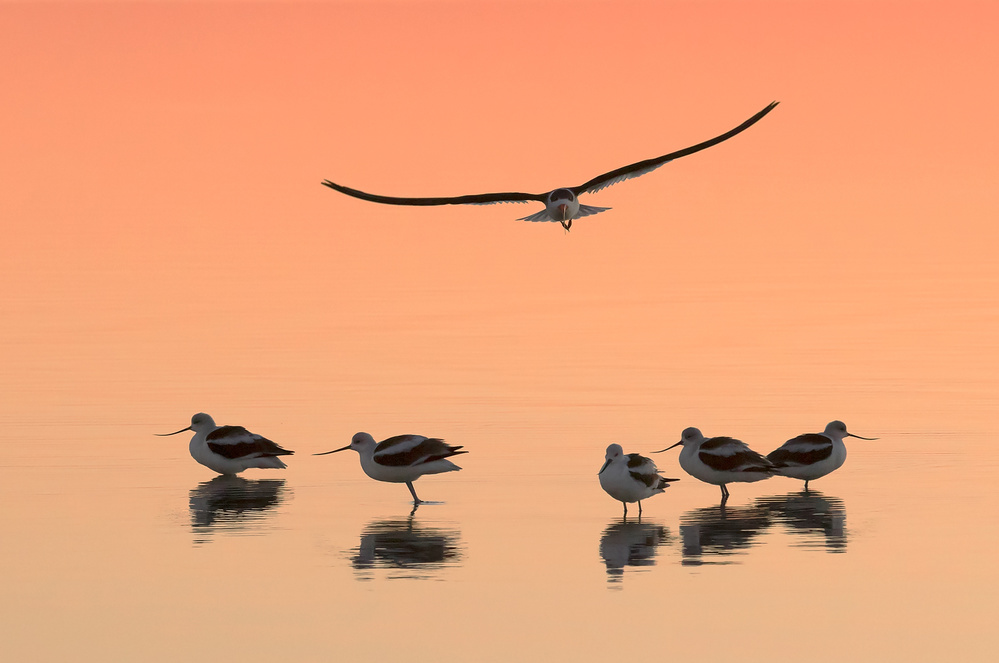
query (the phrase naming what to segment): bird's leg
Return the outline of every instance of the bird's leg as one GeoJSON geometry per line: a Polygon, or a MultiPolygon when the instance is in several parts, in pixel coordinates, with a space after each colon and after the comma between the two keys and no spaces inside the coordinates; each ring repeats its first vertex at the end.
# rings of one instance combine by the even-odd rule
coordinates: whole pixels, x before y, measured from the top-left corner
{"type": "Polygon", "coordinates": [[[806,478],[804,486],[804,490],[807,494],[808,490],[808,481],[806,478]]]}
{"type": "Polygon", "coordinates": [[[622,502],[624,509],[623,515],[625,519],[627,516],[627,504],[626,502],[622,502]]]}
{"type": "Polygon", "coordinates": [[[642,509],[641,502],[642,501],[638,500],[639,514],[639,518],[640,520],[642,513],[642,509]]]}
{"type": "Polygon", "coordinates": [[[721,489],[722,497],[721,502],[723,506],[729,497],[729,493],[725,484],[721,484],[721,489]]]}
{"type": "Polygon", "coordinates": [[[406,481],[406,484],[410,491],[412,495],[414,500],[414,504],[418,504],[422,502],[418,497],[416,493],[413,485],[411,481],[406,481]]]}

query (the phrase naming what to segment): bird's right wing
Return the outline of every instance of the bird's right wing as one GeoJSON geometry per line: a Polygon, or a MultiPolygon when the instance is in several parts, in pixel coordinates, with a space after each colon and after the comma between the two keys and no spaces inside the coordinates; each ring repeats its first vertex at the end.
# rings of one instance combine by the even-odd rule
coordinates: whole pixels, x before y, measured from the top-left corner
{"type": "Polygon", "coordinates": [[[368,193],[338,184],[325,179],[322,184],[342,193],[360,199],[385,204],[411,206],[427,206],[473,204],[509,203],[535,201],[545,202],[545,194],[532,194],[520,192],[511,192],[476,194],[450,197],[404,197],[386,196],[368,193]]]}

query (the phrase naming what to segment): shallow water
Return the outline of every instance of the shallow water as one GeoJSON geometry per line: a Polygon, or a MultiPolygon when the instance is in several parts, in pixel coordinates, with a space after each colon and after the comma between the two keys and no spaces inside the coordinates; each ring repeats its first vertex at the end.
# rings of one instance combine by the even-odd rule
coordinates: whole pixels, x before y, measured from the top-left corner
{"type": "MultiPolygon", "coordinates": [[[[745,642],[779,627],[785,646],[806,649],[833,629],[838,635],[818,659],[961,656],[975,659],[991,644],[997,580],[993,565],[997,529],[988,514],[995,501],[988,424],[996,400],[994,387],[971,400],[962,391],[910,381],[872,380],[867,353],[835,355],[838,370],[862,376],[850,396],[825,387],[809,408],[799,402],[797,382],[815,377],[812,363],[775,365],[771,382],[756,381],[743,402],[722,406],[733,389],[715,387],[720,367],[707,376],[606,353],[601,369],[557,361],[542,363],[519,390],[505,355],[489,351],[479,340],[496,332],[487,315],[447,320],[474,333],[455,337],[428,322],[420,333],[446,337],[439,352],[459,358],[444,366],[433,353],[408,357],[408,383],[332,376],[316,389],[340,395],[331,401],[312,396],[311,348],[281,350],[286,366],[271,373],[284,397],[232,398],[232,416],[216,393],[210,410],[222,422],[243,424],[297,451],[284,471],[249,470],[241,478],[220,478],[193,462],[182,440],[152,436],[184,425],[194,405],[178,386],[132,373],[119,390],[87,389],[102,373],[73,372],[57,383],[30,373],[21,374],[22,413],[35,398],[47,406],[28,421],[7,411],[2,554],[7,567],[19,570],[4,587],[8,644],[20,658],[232,656],[258,661],[272,656],[370,658],[373,641],[385,653],[428,660],[507,660],[525,653],[593,659],[613,655],[619,645],[607,638],[608,626],[653,632],[677,656],[695,656],[708,641],[720,655],[770,661],[769,648],[745,642]],[[833,416],[843,416],[857,433],[882,438],[875,442],[849,440],[846,466],[803,491],[801,481],[783,478],[730,486],[733,498],[720,507],[718,490],[683,474],[670,452],[656,457],[665,474],[682,478],[664,494],[645,501],[641,521],[601,492],[596,476],[609,440],[646,453],[676,440],[683,425],[700,424],[710,434],[737,434],[763,452],[803,430],[819,430],[833,416]],[[320,458],[308,455],[344,443],[357,427],[382,436],[407,431],[440,435],[469,449],[460,472],[422,478],[415,487],[426,502],[414,510],[404,485],[371,482],[350,452],[320,458]],[[267,638],[234,637],[247,619],[266,623],[267,638]],[[677,408],[665,394],[703,401],[677,408]],[[436,628],[447,629],[449,645],[442,653],[436,628]],[[66,637],[40,637],[55,622],[66,637]],[[720,641],[714,619],[729,619],[720,641]]],[[[232,362],[224,372],[211,367],[194,381],[205,395],[269,380],[232,362]]],[[[543,315],[520,314],[523,327],[537,331],[543,317],[573,315],[553,304],[543,315]]],[[[495,342],[531,346],[536,335],[509,331],[495,342]]],[[[361,358],[372,374],[399,371],[397,364],[361,358]]],[[[115,340],[89,338],[107,357],[115,353],[115,340]]],[[[949,315],[973,318],[981,313],[959,302],[949,315]]],[[[182,364],[187,349],[148,363],[182,364]]],[[[125,337],[147,333],[142,324],[116,332],[125,337]]],[[[975,366],[979,350],[967,347],[967,366],[975,366]]],[[[67,351],[62,364],[82,358],[67,351]]],[[[603,346],[601,334],[585,343],[603,346]]]]}
{"type": "Polygon", "coordinates": [[[677,660],[990,660],[999,645],[994,423],[999,406],[999,290],[993,163],[999,144],[989,103],[950,104],[974,96],[996,66],[990,9],[926,3],[900,17],[890,2],[849,9],[838,3],[725,3],[727,21],[717,22],[716,3],[640,4],[614,18],[603,4],[568,15],[559,3],[497,3],[457,8],[449,3],[196,5],[126,4],[90,7],[3,5],[5,80],[21,101],[0,111],[11,115],[0,214],[7,226],[0,248],[0,466],[0,562],[8,571],[0,589],[0,650],[5,660],[609,660],[644,652],[677,660]],[[785,477],[731,486],[731,500],[681,472],[674,450],[654,457],[664,474],[681,480],[625,518],[596,480],[608,443],[645,454],[676,442],[685,426],[739,438],[763,453],[837,418],[874,442],[849,439],[846,465],[809,486],[785,477]],[[613,210],[562,228],[514,222],[526,206],[419,209],[385,208],[345,198],[319,186],[325,176],[387,193],[539,186],[556,170],[571,178],[647,156],[650,142],[685,145],[730,128],[772,99],[783,104],[744,136],[592,197],[613,210]],[[466,448],[461,471],[419,479],[416,510],[404,485],[369,481],[352,452],[314,458],[363,430],[380,439],[405,432],[437,436],[466,448]],[[190,459],[184,437],[153,437],[182,427],[200,410],[294,449],[286,470],[249,470],[238,478],[219,478],[190,459]],[[584,105],[550,105],[545,71],[602,71],[584,105]],[[525,30],[548,21],[566,21],[588,46],[569,50],[525,30]],[[585,140],[538,156],[547,139],[568,132],[585,140]],[[662,46],[660,25],[672,25],[678,41],[662,46]],[[608,126],[628,98],[629,121],[608,126]]]}

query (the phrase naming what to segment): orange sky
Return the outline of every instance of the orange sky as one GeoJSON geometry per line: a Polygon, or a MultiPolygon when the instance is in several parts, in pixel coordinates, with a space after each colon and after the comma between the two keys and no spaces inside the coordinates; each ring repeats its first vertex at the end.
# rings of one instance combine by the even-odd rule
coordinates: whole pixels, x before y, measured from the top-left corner
{"type": "Polygon", "coordinates": [[[728,129],[775,98],[783,103],[774,114],[735,141],[675,164],[654,177],[609,190],[592,202],[621,208],[615,216],[592,219],[586,235],[633,250],[636,236],[657,245],[710,239],[728,260],[749,246],[771,262],[782,251],[835,251],[873,260],[892,250],[925,260],[941,249],[988,256],[977,234],[989,231],[996,206],[996,88],[988,83],[999,58],[990,38],[997,11],[993,4],[768,2],[630,3],[627,11],[598,3],[399,3],[232,4],[228,3],[2,4],[3,122],[8,128],[0,170],[7,191],[0,212],[14,227],[3,250],[7,265],[34,264],[40,254],[97,262],[141,250],[159,261],[197,241],[299,252],[306,236],[316,248],[338,237],[344,216],[363,242],[378,225],[463,246],[484,234],[509,246],[525,236],[553,239],[559,233],[509,222],[527,212],[520,206],[411,211],[365,205],[317,187],[324,177],[376,192],[429,195],[512,189],[545,190],[704,139],[728,129]]]}
{"type": "MultiPolygon", "coordinates": [[[[862,2],[472,3],[276,3],[0,4],[3,145],[0,172],[5,240],[0,247],[0,295],[11,309],[4,332],[22,344],[54,336],[69,344],[137,326],[148,332],[123,335],[119,345],[144,356],[167,337],[216,353],[215,340],[232,337],[230,320],[209,317],[220,308],[245,312],[263,339],[309,333],[324,326],[398,324],[409,316],[543,311],[552,303],[596,300],[625,308],[619,325],[604,316],[587,324],[643,344],[634,326],[666,326],[693,339],[717,334],[650,313],[640,302],[710,299],[713,292],[754,292],[777,279],[792,288],[781,310],[758,310],[753,296],[694,304],[690,314],[756,322],[751,343],[779,352],[796,338],[773,339],[775,319],[820,326],[828,306],[840,319],[874,320],[845,338],[876,328],[901,347],[899,362],[942,334],[935,322],[913,322],[928,304],[915,290],[947,301],[959,296],[985,308],[995,303],[998,130],[994,4],[862,2]],[[775,98],[781,106],[735,139],[588,198],[613,210],[578,222],[567,237],[558,226],[515,222],[532,209],[521,205],[405,209],[349,199],[319,185],[324,178],[387,195],[444,195],[496,190],[542,191],[709,138],[734,126],[775,98]]],[[[572,336],[576,317],[547,319],[544,334],[572,336]]],[[[943,326],[949,334],[971,335],[973,347],[985,346],[986,330],[943,326]]],[[[746,342],[721,333],[722,347],[739,358],[746,342]]],[[[28,367],[35,357],[9,348],[12,362],[28,367]]],[[[388,339],[384,346],[404,355],[408,346],[388,339]]],[[[529,343],[523,350],[543,356],[549,348],[529,343]]],[[[88,356],[103,367],[105,347],[88,356]]],[[[944,356],[938,370],[954,371],[944,356]]]]}
{"type": "MultiPolygon", "coordinates": [[[[94,299],[142,304],[155,319],[184,311],[178,326],[221,303],[280,312],[290,298],[301,311],[322,291],[352,293],[336,305],[349,312],[372,298],[475,280],[433,306],[462,309],[470,291],[495,302],[599,296],[612,300],[710,283],[765,282],[776,277],[831,294],[843,279],[936,279],[956,269],[995,275],[997,111],[995,4],[730,2],[609,4],[404,2],[233,5],[229,3],[0,4],[0,81],[4,143],[0,169],[5,240],[0,247],[1,295],[17,304],[15,332],[34,328],[47,300],[60,302],[57,319],[82,315],[94,299]],[[406,209],[355,201],[319,186],[323,178],[386,194],[441,195],[511,189],[542,191],[705,139],[735,126],[774,98],[782,104],[759,124],[731,141],[589,198],[614,210],[577,223],[570,236],[547,224],[517,223],[527,205],[406,209]]],[[[427,305],[423,299],[402,297],[393,304],[400,315],[427,305]]]]}

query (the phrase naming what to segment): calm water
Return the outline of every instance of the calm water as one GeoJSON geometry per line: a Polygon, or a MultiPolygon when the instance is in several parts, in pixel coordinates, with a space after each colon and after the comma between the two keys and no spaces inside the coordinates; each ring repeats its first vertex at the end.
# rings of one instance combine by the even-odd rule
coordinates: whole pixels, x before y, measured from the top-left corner
{"type": "Polygon", "coordinates": [[[0,266],[0,565],[0,659],[7,661],[520,661],[602,661],[641,657],[678,661],[992,661],[999,650],[995,426],[999,404],[999,296],[996,98],[993,6],[945,3],[729,2],[613,5],[547,3],[0,3],[0,85],[16,101],[0,105],[3,122],[0,266]],[[665,474],[682,479],[627,521],[596,480],[608,443],[646,454],[674,443],[686,426],[737,437],[763,453],[837,418],[874,442],[849,439],[846,466],[810,486],[785,478],[732,487],[729,501],[679,470],[675,450],[655,457],[665,474]],[[421,195],[561,186],[728,130],[775,98],[782,105],[738,138],[585,200],[613,210],[562,228],[516,222],[527,206],[403,209],[350,200],[319,185],[324,177],[385,194],[421,195]],[[407,488],[365,478],[354,453],[312,456],[344,445],[357,433],[435,435],[466,448],[459,471],[417,481],[424,504],[413,510],[407,488]],[[261,434],[296,452],[286,469],[219,478],[190,459],[185,436],[154,437],[183,427],[200,411],[261,434]],[[572,45],[538,32],[546,25],[566,26],[572,45]]]}
{"type": "MultiPolygon", "coordinates": [[[[762,367],[755,357],[698,371],[672,349],[650,354],[646,346],[582,331],[566,341],[590,359],[576,364],[547,342],[568,319],[649,314],[644,306],[578,302],[510,312],[480,301],[465,315],[431,311],[408,329],[387,298],[329,338],[330,345],[377,345],[397,334],[410,349],[388,348],[382,361],[368,354],[319,380],[315,349],[278,336],[266,344],[219,348],[242,358],[220,361],[206,352],[217,341],[197,331],[155,356],[116,354],[124,341],[152,333],[153,320],[118,321],[110,300],[83,325],[107,324],[106,334],[80,335],[70,329],[47,330],[52,355],[34,357],[38,370],[21,372],[15,402],[4,414],[3,563],[12,570],[3,590],[6,650],[20,660],[121,657],[154,660],[226,657],[245,659],[404,656],[417,660],[599,659],[616,654],[626,633],[637,628],[676,657],[707,651],[744,660],[774,660],[761,634],[820,660],[942,657],[984,660],[997,642],[992,625],[997,597],[994,457],[988,430],[996,402],[995,382],[976,383],[982,348],[927,347],[964,362],[970,384],[922,381],[917,366],[891,374],[870,353],[892,352],[891,335],[849,336],[851,349],[762,367]],[[834,416],[879,442],[850,441],[847,465],[803,494],[801,482],[783,478],[731,487],[732,499],[721,508],[718,491],[683,474],[671,452],[656,457],[667,474],[683,478],[665,494],[646,501],[644,518],[622,521],[620,505],[601,492],[596,477],[607,442],[645,453],[674,442],[683,426],[698,424],[710,434],[736,434],[764,452],[796,433],[820,429],[834,416]],[[461,472],[424,478],[416,484],[426,503],[413,510],[405,486],[375,483],[364,477],[353,452],[319,458],[308,455],[342,445],[357,428],[382,436],[408,431],[439,435],[469,448],[461,472]],[[244,424],[297,451],[285,471],[252,470],[235,479],[215,477],[188,457],[186,439],[152,437],[181,427],[195,409],[206,409],[223,422],[244,424]],[[718,385],[730,374],[740,387],[718,385]]],[[[943,315],[996,331],[994,314],[963,299],[943,315]]],[[[702,304],[675,302],[666,318],[685,306],[721,307],[743,295],[704,288],[702,304]]],[[[755,295],[755,305],[781,310],[785,298],[755,295]]],[[[237,319],[243,311],[221,304],[214,314],[237,319]]],[[[685,334],[661,333],[660,342],[687,343],[685,334]]],[[[308,336],[285,319],[288,336],[308,336]]],[[[428,302],[442,294],[413,292],[428,302]]]]}

